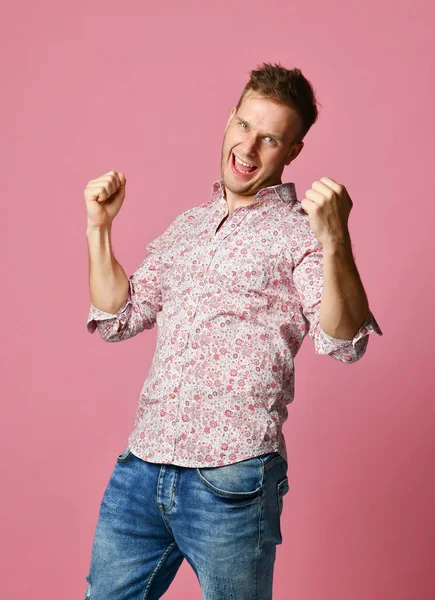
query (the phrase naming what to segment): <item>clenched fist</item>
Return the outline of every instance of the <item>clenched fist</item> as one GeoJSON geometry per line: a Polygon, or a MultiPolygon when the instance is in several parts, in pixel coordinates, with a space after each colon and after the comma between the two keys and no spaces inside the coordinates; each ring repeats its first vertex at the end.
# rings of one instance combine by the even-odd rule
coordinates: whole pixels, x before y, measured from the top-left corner
{"type": "Polygon", "coordinates": [[[125,191],[126,179],[124,173],[113,170],[95,179],[89,181],[84,191],[84,195],[87,213],[87,225],[91,227],[102,228],[110,227],[113,220],[119,212],[125,197],[125,191]]]}

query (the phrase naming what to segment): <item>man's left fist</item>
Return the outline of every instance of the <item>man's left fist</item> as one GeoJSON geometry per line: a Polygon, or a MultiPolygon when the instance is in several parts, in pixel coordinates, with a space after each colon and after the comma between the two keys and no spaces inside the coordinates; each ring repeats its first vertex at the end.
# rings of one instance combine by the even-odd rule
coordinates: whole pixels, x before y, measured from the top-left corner
{"type": "Polygon", "coordinates": [[[350,239],[348,228],[348,219],[353,203],[344,185],[340,185],[329,177],[323,177],[319,180],[314,182],[311,188],[305,192],[305,198],[300,202],[303,209],[308,215],[310,226],[317,238],[321,244],[329,244],[348,242],[350,239]]]}

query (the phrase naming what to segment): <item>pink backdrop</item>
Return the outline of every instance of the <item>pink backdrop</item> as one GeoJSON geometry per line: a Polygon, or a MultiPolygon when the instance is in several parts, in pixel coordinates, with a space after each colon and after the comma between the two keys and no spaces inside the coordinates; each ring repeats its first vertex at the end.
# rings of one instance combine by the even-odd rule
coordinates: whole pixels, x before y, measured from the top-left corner
{"type": "MultiPolygon", "coordinates": [[[[275,600],[428,600],[435,597],[434,368],[433,152],[434,124],[434,5],[428,1],[327,2],[160,2],[19,2],[3,11],[1,27],[2,214],[2,393],[1,596],[8,599],[67,600],[83,598],[99,504],[112,469],[132,427],[139,393],[154,351],[156,329],[119,344],[106,344],[87,333],[85,324],[89,306],[88,267],[83,190],[88,180],[113,169],[126,172],[128,196],[112,230],[115,254],[129,276],[144,258],[144,248],[182,211],[207,200],[213,182],[220,177],[220,151],[225,122],[252,68],[265,60],[299,67],[314,86],[321,104],[319,120],[307,135],[303,152],[285,171],[283,181],[295,181],[300,200],[314,180],[326,175],[345,185],[355,204],[349,221],[356,261],[374,313],[385,336],[371,336],[365,357],[351,366],[314,354],[313,342],[307,338],[296,361],[296,396],[284,429],[288,447],[290,491],[284,498],[283,545],[278,547],[274,585],[275,600]]],[[[185,561],[165,598],[200,600],[202,591],[191,568],[185,561]]]]}

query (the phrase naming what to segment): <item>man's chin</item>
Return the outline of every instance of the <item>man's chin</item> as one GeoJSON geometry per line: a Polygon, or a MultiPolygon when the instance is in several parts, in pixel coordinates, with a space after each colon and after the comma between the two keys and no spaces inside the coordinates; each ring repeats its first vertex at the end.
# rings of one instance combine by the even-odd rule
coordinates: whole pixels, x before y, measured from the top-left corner
{"type": "Polygon", "coordinates": [[[245,181],[236,179],[236,177],[231,174],[229,177],[224,174],[222,177],[225,187],[229,189],[232,193],[240,193],[245,190],[251,193],[256,193],[251,191],[255,188],[261,189],[262,186],[260,181],[249,180],[245,181]]]}
{"type": "Polygon", "coordinates": [[[244,183],[242,182],[235,184],[232,181],[228,182],[224,179],[223,181],[225,188],[232,193],[241,196],[253,196],[262,189],[270,185],[272,185],[265,182],[260,181],[256,182],[249,182],[244,183]]]}

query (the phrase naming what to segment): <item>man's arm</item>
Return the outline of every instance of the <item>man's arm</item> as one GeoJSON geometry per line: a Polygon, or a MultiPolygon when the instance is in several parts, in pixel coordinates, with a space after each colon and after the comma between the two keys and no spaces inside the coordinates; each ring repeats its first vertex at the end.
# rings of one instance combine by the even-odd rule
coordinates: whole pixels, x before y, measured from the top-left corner
{"type": "Polygon", "coordinates": [[[93,334],[97,328],[102,339],[107,342],[117,342],[125,340],[137,335],[146,329],[152,329],[156,322],[157,314],[162,308],[162,303],[160,279],[161,265],[161,254],[164,241],[168,239],[168,232],[174,226],[170,226],[168,230],[146,245],[146,257],[130,277],[126,278],[127,288],[127,294],[124,287],[125,283],[122,275],[115,265],[111,266],[106,256],[106,263],[95,270],[102,277],[108,277],[108,283],[104,286],[99,279],[94,280],[94,291],[97,297],[98,307],[92,300],[87,321],[87,330],[93,334]],[[104,303],[104,294],[108,295],[104,303]]]}
{"type": "MultiPolygon", "coordinates": [[[[300,206],[294,206],[290,242],[285,248],[284,256],[291,267],[291,281],[297,293],[303,314],[307,321],[309,335],[314,343],[316,353],[329,356],[338,361],[348,364],[358,361],[365,353],[371,332],[383,334],[373,314],[370,310],[364,314],[367,307],[364,289],[361,294],[358,284],[347,283],[347,275],[340,272],[343,256],[350,257],[341,251],[337,254],[327,242],[320,243],[309,225],[308,216],[300,206]],[[320,322],[321,306],[327,311],[322,313],[322,326],[320,322]],[[359,308],[352,307],[354,301],[359,308]]],[[[352,258],[351,264],[345,260],[344,270],[352,272],[356,268],[352,258]]],[[[353,282],[355,276],[350,275],[353,282]]]]}
{"type": "Polygon", "coordinates": [[[323,243],[323,291],[320,309],[320,326],[326,334],[332,337],[349,340],[353,339],[361,326],[365,321],[369,312],[369,306],[366,294],[363,286],[353,257],[350,236],[346,241],[339,243],[323,243]]]}
{"type": "Polygon", "coordinates": [[[107,228],[98,228],[87,226],[86,233],[88,246],[89,262],[89,282],[91,303],[94,307],[103,312],[114,314],[126,303],[129,289],[129,284],[128,279],[123,269],[114,257],[111,242],[111,227],[107,228]]]}
{"type": "Polygon", "coordinates": [[[93,236],[92,241],[92,247],[91,251],[102,263],[94,271],[93,286],[90,309],[87,322],[87,330],[93,334],[97,328],[103,340],[109,342],[117,342],[125,340],[154,327],[157,321],[157,315],[163,308],[161,281],[162,265],[162,256],[165,248],[171,247],[175,236],[183,222],[193,209],[188,209],[175,218],[165,231],[146,245],[145,250],[145,257],[130,277],[124,279],[125,273],[115,259],[108,254],[110,245],[110,238],[93,236]],[[106,276],[109,282],[103,281],[106,276]]]}
{"type": "MultiPolygon", "coordinates": [[[[326,353],[343,362],[355,362],[364,354],[368,341],[368,334],[374,331],[379,335],[383,334],[368,306],[368,301],[356,268],[351,251],[351,243],[348,226],[348,219],[353,203],[345,186],[328,177],[323,177],[314,182],[311,188],[305,191],[305,197],[301,202],[301,208],[309,216],[305,222],[309,227],[310,232],[304,233],[307,240],[317,241],[319,247],[313,250],[313,258],[301,261],[308,266],[312,259],[316,263],[316,255],[321,256],[323,267],[321,278],[317,277],[317,285],[323,288],[320,309],[316,318],[317,324],[313,328],[312,335],[316,337],[316,345],[321,353],[326,353]]],[[[309,271],[300,264],[297,270],[303,288],[304,273],[309,271]]]]}

